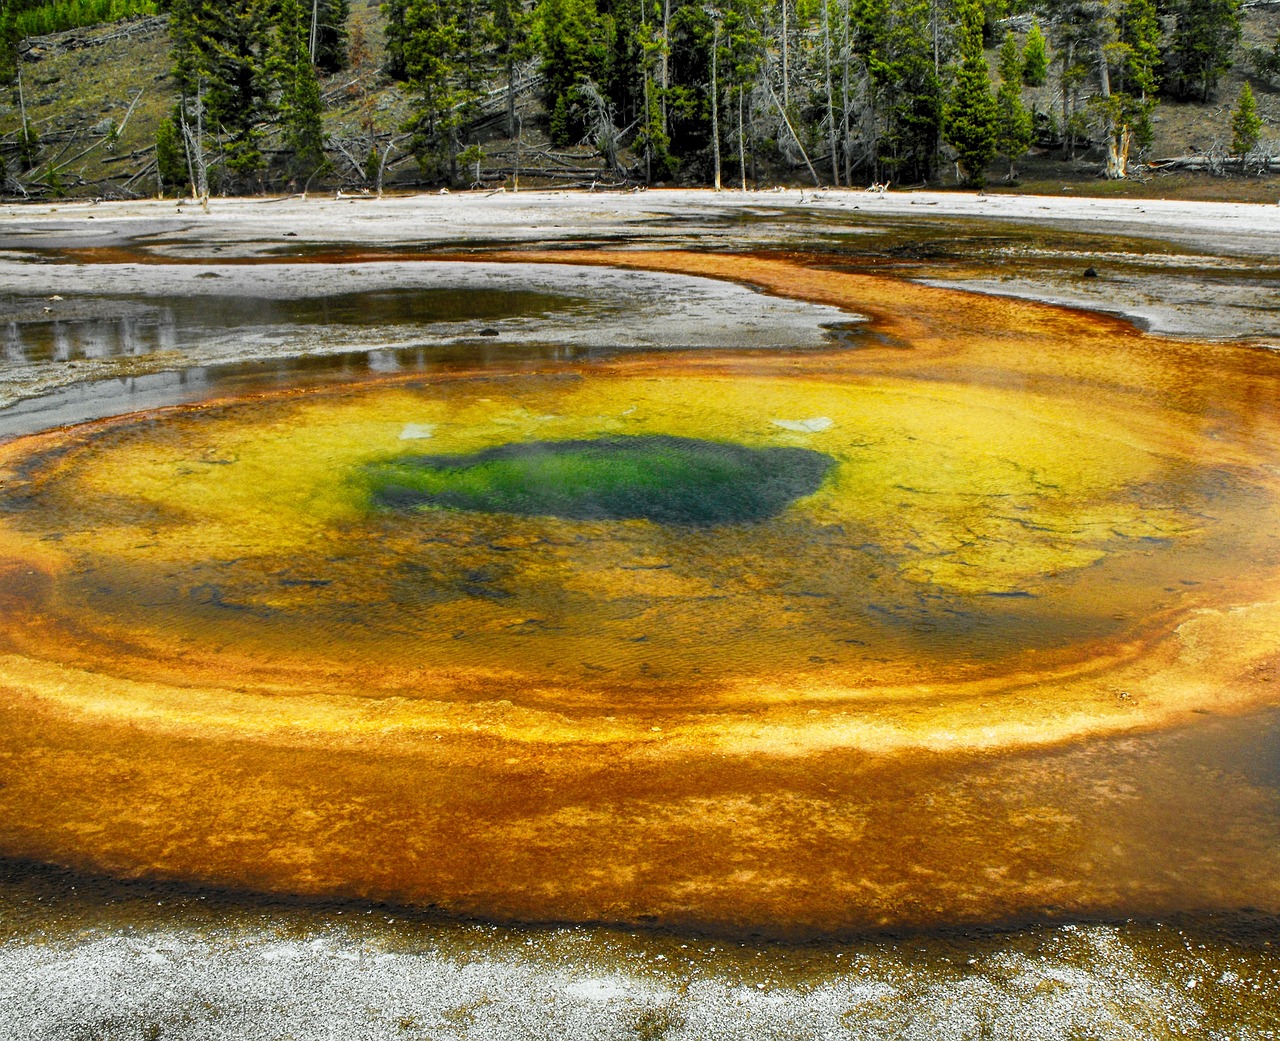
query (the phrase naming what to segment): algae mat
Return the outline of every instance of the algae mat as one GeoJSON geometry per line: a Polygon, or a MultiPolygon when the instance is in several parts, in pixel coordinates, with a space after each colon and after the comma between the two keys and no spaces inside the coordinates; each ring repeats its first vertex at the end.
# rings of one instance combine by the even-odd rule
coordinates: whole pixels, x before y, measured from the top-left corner
{"type": "Polygon", "coordinates": [[[1006,920],[1041,913],[1130,913],[1245,906],[1280,909],[1280,891],[1268,866],[1277,836],[1275,808],[1242,783],[1209,796],[1171,791],[1156,813],[1123,813],[1124,793],[1080,789],[1036,752],[1270,706],[1280,638],[1276,360],[1264,352],[1149,338],[1112,319],[826,270],[814,259],[572,253],[571,260],[727,277],[870,316],[861,345],[817,350],[676,351],[268,390],[22,438],[3,448],[0,852],[106,872],[304,895],[365,897],[514,920],[604,920],[826,935],[874,926],[1006,920]],[[1225,813],[1237,828],[1228,854],[1214,829],[1225,813]]]}

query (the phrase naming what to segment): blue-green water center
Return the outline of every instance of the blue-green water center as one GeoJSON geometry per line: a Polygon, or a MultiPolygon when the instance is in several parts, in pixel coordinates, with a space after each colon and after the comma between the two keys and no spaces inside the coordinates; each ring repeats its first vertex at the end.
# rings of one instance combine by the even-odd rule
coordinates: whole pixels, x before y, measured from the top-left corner
{"type": "Polygon", "coordinates": [[[765,448],[671,436],[618,436],[595,439],[508,444],[465,455],[408,455],[370,466],[371,500],[377,507],[397,509],[445,509],[581,520],[643,519],[662,524],[710,526],[756,522],[779,515],[791,502],[816,491],[835,461],[828,455],[806,449],[786,447],[765,448]]]}

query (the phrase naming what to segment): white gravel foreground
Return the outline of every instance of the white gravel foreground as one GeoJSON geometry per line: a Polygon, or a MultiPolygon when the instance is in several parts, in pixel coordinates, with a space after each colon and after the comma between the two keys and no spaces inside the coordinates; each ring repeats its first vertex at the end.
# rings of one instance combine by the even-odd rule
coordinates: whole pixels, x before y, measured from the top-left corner
{"type": "Polygon", "coordinates": [[[1033,947],[991,940],[944,956],[911,942],[852,945],[822,955],[752,951],[660,937],[616,937],[588,930],[536,931],[524,939],[480,926],[448,928],[445,943],[408,949],[391,937],[332,924],[308,935],[265,929],[216,936],[177,926],[138,934],[99,934],[0,945],[0,1039],[307,1039],[471,1038],[658,1039],[995,1038],[1040,1039],[1274,1038],[1280,1026],[1280,974],[1236,953],[1185,943],[1177,965],[1154,966],[1123,928],[1096,925],[1041,930],[1033,947]]]}

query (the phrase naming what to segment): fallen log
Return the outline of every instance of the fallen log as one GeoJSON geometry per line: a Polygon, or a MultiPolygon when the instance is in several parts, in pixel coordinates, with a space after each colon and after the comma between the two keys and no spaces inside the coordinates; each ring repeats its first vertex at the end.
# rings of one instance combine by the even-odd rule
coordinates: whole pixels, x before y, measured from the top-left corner
{"type": "Polygon", "coordinates": [[[1208,154],[1193,155],[1162,158],[1148,161],[1145,165],[1147,169],[1161,171],[1183,170],[1195,172],[1209,172],[1214,173],[1231,172],[1252,173],[1259,172],[1280,171],[1280,156],[1253,157],[1245,156],[1227,156],[1208,154]]]}

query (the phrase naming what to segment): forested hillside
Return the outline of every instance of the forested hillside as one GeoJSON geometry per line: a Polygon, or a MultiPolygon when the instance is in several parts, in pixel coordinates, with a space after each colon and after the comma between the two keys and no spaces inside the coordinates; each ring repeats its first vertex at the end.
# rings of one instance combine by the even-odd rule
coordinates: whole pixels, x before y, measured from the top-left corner
{"type": "Polygon", "coordinates": [[[7,103],[0,110],[0,150],[6,193],[20,195],[256,192],[321,186],[380,191],[385,184],[446,185],[541,183],[759,185],[1012,184],[1028,166],[1121,181],[1163,166],[1249,176],[1280,170],[1280,0],[991,0],[440,0],[390,0],[380,6],[337,0],[0,0],[0,75],[7,103]]]}

